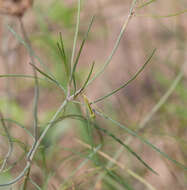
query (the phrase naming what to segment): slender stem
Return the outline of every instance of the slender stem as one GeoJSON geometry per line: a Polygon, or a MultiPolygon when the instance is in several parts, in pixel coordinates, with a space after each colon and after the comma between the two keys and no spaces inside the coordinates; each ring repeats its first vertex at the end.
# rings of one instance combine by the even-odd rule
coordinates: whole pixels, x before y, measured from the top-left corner
{"type": "Polygon", "coordinates": [[[41,135],[38,139],[35,146],[33,146],[33,148],[31,150],[29,156],[30,154],[29,159],[32,160],[34,156],[34,155],[40,144],[43,139],[50,128],[53,124],[57,118],[59,114],[60,114],[67,104],[68,103],[68,99],[66,99],[61,105],[50,121],[49,123],[44,130],[41,135]]]}
{"type": "Polygon", "coordinates": [[[94,104],[103,100],[111,96],[120,90],[128,85],[137,78],[137,77],[144,69],[148,63],[149,63],[153,56],[156,50],[157,49],[154,49],[151,54],[150,56],[139,70],[126,82],[118,88],[101,97],[102,98],[99,98],[93,102],[91,103],[94,104]]]}
{"type": "Polygon", "coordinates": [[[77,18],[75,31],[74,38],[72,53],[71,58],[71,69],[70,84],[72,80],[71,81],[73,73],[73,68],[75,53],[77,41],[79,28],[80,20],[80,14],[81,4],[81,0],[76,1],[78,2],[78,3],[77,18]]]}
{"type": "Polygon", "coordinates": [[[112,50],[111,54],[108,57],[102,68],[98,71],[99,72],[95,74],[93,78],[89,81],[87,85],[88,85],[92,82],[99,76],[103,73],[106,67],[108,66],[116,52],[119,46],[121,40],[123,36],[123,34],[124,34],[131,19],[133,15],[133,13],[137,0],[133,0],[131,4],[131,6],[129,12],[129,13],[126,20],[121,29],[120,34],[119,34],[113,49],[112,50]]]}

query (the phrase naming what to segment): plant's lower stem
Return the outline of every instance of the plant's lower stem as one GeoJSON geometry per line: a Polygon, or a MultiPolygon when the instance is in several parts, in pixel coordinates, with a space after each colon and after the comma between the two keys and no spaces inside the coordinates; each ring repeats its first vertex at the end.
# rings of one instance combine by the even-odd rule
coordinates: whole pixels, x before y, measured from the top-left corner
{"type": "Polygon", "coordinates": [[[32,148],[31,153],[29,159],[30,160],[32,161],[33,158],[35,153],[39,146],[41,142],[50,128],[53,124],[53,121],[54,123],[60,113],[64,109],[68,102],[68,98],[65,99],[65,100],[61,105],[51,120],[47,126],[44,130],[39,138],[36,143],[36,145],[32,148]]]}

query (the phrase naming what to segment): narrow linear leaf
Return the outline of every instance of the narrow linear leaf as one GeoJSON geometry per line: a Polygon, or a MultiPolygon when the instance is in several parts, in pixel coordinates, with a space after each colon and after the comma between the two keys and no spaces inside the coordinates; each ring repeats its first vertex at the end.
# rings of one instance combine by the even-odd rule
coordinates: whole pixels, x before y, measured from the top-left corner
{"type": "Polygon", "coordinates": [[[63,41],[62,37],[62,33],[60,31],[60,41],[59,45],[61,52],[61,54],[66,64],[67,59],[66,61],[66,55],[63,41]]]}
{"type": "Polygon", "coordinates": [[[63,50],[59,42],[57,42],[57,47],[61,56],[64,62],[64,57],[63,50]]]}
{"type": "Polygon", "coordinates": [[[157,0],[150,0],[137,7],[137,9],[140,9],[151,4],[152,3],[156,1],[157,0]]]}
{"type": "Polygon", "coordinates": [[[111,137],[119,143],[126,149],[134,156],[147,168],[152,172],[153,172],[153,173],[158,175],[158,173],[151,168],[146,162],[142,160],[140,156],[133,151],[129,146],[125,144],[118,138],[107,130],[103,128],[99,127],[96,125],[94,125],[94,127],[100,130],[106,134],[111,137]]]}
{"type": "Polygon", "coordinates": [[[130,190],[134,190],[134,188],[127,183],[127,180],[125,180],[119,175],[114,171],[110,171],[108,168],[108,173],[109,177],[110,177],[115,181],[122,185],[125,189],[130,190]]]}
{"type": "Polygon", "coordinates": [[[53,82],[65,92],[65,90],[63,86],[55,79],[50,76],[43,71],[39,69],[36,65],[34,65],[31,63],[29,64],[33,66],[31,67],[34,67],[37,71],[48,79],[53,82]]]}
{"type": "MultiPolygon", "coordinates": [[[[118,138],[107,130],[96,125],[96,123],[92,122],[93,126],[97,129],[101,131],[107,135],[113,138],[113,139],[119,143],[128,151],[134,156],[147,168],[152,172],[153,172],[153,173],[158,175],[158,173],[151,168],[148,164],[141,159],[141,157],[136,154],[129,146],[125,144],[118,138]]],[[[67,115],[66,118],[69,118],[67,117],[71,118],[78,119],[82,121],[87,122],[87,119],[81,115],[77,115],[73,114],[75,115],[67,115]]],[[[59,118],[58,120],[60,121],[59,118]]]]}
{"type": "MultiPolygon", "coordinates": [[[[35,77],[31,75],[16,74],[6,74],[4,75],[0,75],[0,78],[24,78],[33,79],[34,81],[35,77]]],[[[49,75],[48,75],[44,77],[48,78],[49,80],[47,80],[44,78],[37,77],[37,79],[45,81],[51,82],[59,87],[60,86],[56,83],[58,82],[55,82],[56,80],[52,78],[52,76],[50,79],[47,77],[50,77],[49,75]]],[[[61,84],[60,88],[62,89],[63,88],[61,84]]]]}
{"type": "Polygon", "coordinates": [[[111,121],[111,122],[115,124],[126,131],[128,133],[135,137],[139,138],[140,140],[141,141],[148,145],[149,146],[154,150],[159,153],[164,157],[171,161],[175,164],[184,169],[187,170],[187,166],[185,166],[169,156],[169,155],[164,152],[163,152],[158,148],[151,143],[147,140],[144,138],[140,136],[135,132],[129,128],[124,125],[123,125],[102,113],[95,110],[95,113],[106,119],[111,121]]]}
{"type": "Polygon", "coordinates": [[[105,177],[105,173],[103,171],[103,177],[104,177],[106,178],[102,179],[103,183],[104,186],[105,184],[106,189],[111,190],[118,189],[122,188],[121,189],[123,188],[117,184],[114,183],[112,179],[113,178],[108,177],[110,176],[105,177]]]}
{"type": "Polygon", "coordinates": [[[101,68],[94,76],[89,82],[88,84],[89,84],[97,78],[103,73],[105,69],[110,63],[118,48],[123,35],[124,34],[131,19],[133,14],[133,11],[137,2],[137,0],[132,0],[132,2],[130,8],[129,13],[126,20],[125,21],[118,36],[114,46],[111,52],[111,53],[106,60],[104,64],[101,68]]]}
{"type": "MultiPolygon", "coordinates": [[[[0,75],[0,78],[28,78],[35,79],[35,77],[30,75],[14,74],[7,74],[3,75],[0,75]]],[[[37,79],[43,80],[45,79],[39,78],[37,79]]]]}
{"type": "Polygon", "coordinates": [[[78,8],[77,13],[77,18],[75,30],[74,38],[72,51],[71,60],[71,66],[70,64],[71,68],[70,66],[71,70],[71,77],[70,81],[72,78],[72,74],[73,74],[72,70],[73,66],[75,53],[77,41],[79,28],[80,20],[80,14],[81,4],[81,0],[79,0],[77,1],[78,5],[77,4],[78,8]]]}
{"type": "MultiPolygon", "coordinates": [[[[107,164],[106,167],[106,168],[110,170],[111,169],[112,169],[113,164],[114,164],[121,169],[124,170],[131,176],[143,184],[149,189],[151,190],[155,190],[155,188],[142,177],[136,173],[129,169],[122,163],[121,164],[118,160],[117,162],[116,159],[117,158],[111,157],[107,154],[102,151],[98,151],[98,154],[107,160],[111,163],[112,163],[112,166],[107,164]]],[[[78,139],[76,139],[76,143],[77,142],[83,146],[84,147],[91,149],[91,146],[82,141],[78,139]]],[[[101,180],[100,176],[99,179],[96,180],[96,185],[100,180],[101,182],[101,180]]],[[[102,177],[104,177],[104,173],[103,172],[102,177]]]]}
{"type": "MultiPolygon", "coordinates": [[[[93,156],[92,160],[94,164],[98,167],[103,169],[108,176],[106,177],[110,177],[111,180],[111,177],[114,181],[121,185],[126,189],[129,190],[133,190],[133,188],[123,179],[118,175],[117,174],[113,169],[109,169],[105,166],[104,165],[104,164],[99,161],[99,159],[96,160],[96,158],[95,160],[93,156]]],[[[77,139],[77,143],[78,142],[84,146],[90,149],[92,149],[92,147],[90,145],[86,144],[83,142],[77,139]]],[[[99,149],[97,153],[100,154],[101,152],[99,149]]]]}
{"type": "Polygon", "coordinates": [[[89,81],[92,74],[95,63],[96,62],[93,62],[89,73],[87,78],[81,89],[84,90],[86,86],[89,81]]]}
{"type": "Polygon", "coordinates": [[[154,49],[149,57],[140,69],[134,74],[132,78],[131,78],[125,83],[118,88],[114,90],[106,95],[98,99],[91,103],[93,104],[103,100],[111,96],[120,90],[125,87],[129,84],[134,80],[136,79],[138,75],[142,72],[148,63],[149,63],[156,51],[156,49],[154,49]]]}
{"type": "MultiPolygon", "coordinates": [[[[77,66],[77,65],[79,61],[80,56],[83,49],[85,43],[88,37],[88,35],[92,26],[93,22],[95,17],[93,16],[91,19],[88,29],[83,39],[77,55],[75,61],[74,65],[73,66],[72,73],[72,77],[74,81],[76,81],[75,78],[75,73],[77,66]]],[[[74,84],[76,85],[76,83],[74,84]]],[[[76,86],[74,87],[76,88],[76,86]]]]}
{"type": "Polygon", "coordinates": [[[59,37],[61,39],[59,40],[61,41],[57,42],[57,46],[60,54],[62,58],[65,68],[65,70],[68,78],[69,74],[69,71],[67,59],[65,50],[63,41],[61,31],[59,37]]]}
{"type": "Polygon", "coordinates": [[[95,16],[94,18],[94,15],[91,19],[90,23],[89,24],[88,29],[83,39],[80,47],[78,53],[76,57],[75,62],[73,66],[73,74],[75,72],[79,59],[82,51],[85,43],[88,37],[88,35],[92,26],[95,16]]]}
{"type": "Polygon", "coordinates": [[[96,62],[93,62],[89,73],[86,80],[83,85],[77,92],[75,95],[75,97],[81,93],[85,88],[90,79],[90,78],[92,74],[95,63],[96,62]]]}
{"type": "Polygon", "coordinates": [[[166,15],[156,15],[148,14],[142,15],[136,14],[136,16],[146,17],[159,18],[167,18],[176,16],[184,14],[187,12],[187,9],[181,11],[174,13],[173,13],[166,15]]]}
{"type": "Polygon", "coordinates": [[[67,177],[63,183],[63,184],[60,185],[61,188],[74,176],[77,172],[78,171],[90,160],[92,161],[92,158],[97,152],[101,147],[101,145],[98,145],[97,147],[93,149],[93,151],[81,162],[77,168],[73,170],[71,174],[70,173],[69,177],[67,177]]]}
{"type": "Polygon", "coordinates": [[[37,190],[43,190],[35,183],[37,182],[34,182],[30,177],[29,180],[37,190]]]}

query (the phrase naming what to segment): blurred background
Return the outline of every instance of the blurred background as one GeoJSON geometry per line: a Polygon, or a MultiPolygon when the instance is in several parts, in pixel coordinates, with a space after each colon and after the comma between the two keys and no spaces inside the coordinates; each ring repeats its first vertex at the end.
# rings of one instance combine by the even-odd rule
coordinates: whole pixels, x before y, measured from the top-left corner
{"type": "MultiPolygon", "coordinates": [[[[151,61],[137,78],[126,87],[114,95],[92,106],[98,108],[114,119],[134,130],[139,130],[139,134],[145,138],[172,157],[187,166],[187,56],[186,45],[187,31],[187,1],[183,0],[145,0],[138,0],[134,14],[130,21],[126,31],[122,38],[119,48],[105,72],[86,89],[85,93],[89,100],[93,101],[118,87],[130,78],[145,62],[155,47],[157,50],[151,61]]],[[[14,142],[13,152],[8,161],[7,168],[0,176],[0,183],[12,179],[22,171],[26,162],[25,155],[32,143],[31,139],[23,128],[18,127],[18,123],[32,132],[33,115],[32,117],[34,90],[34,84],[33,79],[1,77],[6,74],[17,74],[32,75],[32,67],[28,64],[30,60],[27,50],[11,32],[7,26],[11,26],[18,35],[22,36],[19,21],[16,16],[24,12],[23,22],[35,53],[48,70],[55,76],[62,85],[66,84],[67,80],[61,58],[56,45],[59,40],[59,33],[61,32],[67,54],[70,60],[76,21],[77,7],[77,0],[48,0],[44,1],[34,0],[32,7],[29,1],[16,1],[6,5],[0,0],[0,7],[0,62],[0,109],[3,114],[4,118],[10,118],[19,123],[6,122],[14,142]]],[[[187,190],[187,175],[186,171],[167,160],[136,138],[131,139],[129,143],[133,150],[141,156],[159,175],[155,175],[149,171],[132,156],[127,152],[121,150],[121,145],[104,135],[101,151],[110,158],[117,158],[117,163],[110,167],[107,163],[111,160],[100,154],[100,159],[103,165],[112,169],[121,181],[120,184],[104,170],[89,160],[83,165],[83,161],[90,152],[83,142],[88,143],[88,138],[85,131],[85,127],[82,123],[69,119],[59,123],[47,133],[34,159],[31,174],[32,180],[26,189],[37,189],[36,184],[42,189],[78,189],[83,190],[87,189],[104,190],[117,189],[154,190],[187,190]],[[136,173],[131,175],[122,166],[136,173]],[[142,176],[140,180],[132,175],[142,176]]],[[[78,37],[78,48],[88,27],[91,17],[96,16],[81,56],[76,75],[79,88],[87,76],[92,62],[95,61],[94,73],[101,67],[111,52],[122,26],[128,17],[131,0],[92,0],[82,1],[80,25],[78,37]]],[[[63,93],[48,81],[42,80],[40,84],[39,111],[39,121],[41,132],[64,99],[63,93]]],[[[119,138],[124,141],[128,138],[129,134],[113,124],[96,115],[96,122],[101,126],[111,131],[119,138]]],[[[1,163],[8,150],[8,145],[1,125],[0,148],[0,157],[1,163]]],[[[67,112],[76,113],[85,112],[77,105],[69,105],[67,112]]],[[[97,143],[101,142],[100,135],[96,132],[93,139],[97,143]]],[[[20,189],[22,181],[12,187],[12,189],[20,189]]]]}

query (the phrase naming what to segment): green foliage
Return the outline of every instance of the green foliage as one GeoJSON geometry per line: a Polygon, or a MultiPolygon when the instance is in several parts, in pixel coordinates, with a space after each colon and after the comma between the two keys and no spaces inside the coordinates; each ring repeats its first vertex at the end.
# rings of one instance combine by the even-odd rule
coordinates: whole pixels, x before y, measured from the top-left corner
{"type": "MultiPolygon", "coordinates": [[[[137,1],[133,0],[130,7],[127,19],[123,24],[120,31],[111,53],[98,71],[94,71],[95,62],[91,60],[92,64],[90,68],[87,68],[88,74],[80,85],[78,73],[78,65],[80,61],[80,57],[94,21],[94,16],[88,25],[88,28],[78,49],[78,45],[80,22],[81,0],[77,0],[77,7],[69,7],[60,1],[53,1],[48,8],[48,14],[38,15],[38,26],[42,33],[38,35],[31,36],[31,40],[36,47],[42,47],[43,53],[47,55],[48,63],[44,64],[33,50],[29,39],[26,33],[21,19],[19,19],[23,38],[12,27],[8,26],[9,30],[18,41],[20,43],[25,46],[30,57],[30,66],[33,70],[33,75],[11,74],[0,75],[0,78],[7,78],[11,77],[24,79],[27,78],[34,80],[34,95],[32,121],[30,125],[32,128],[28,130],[22,123],[26,123],[27,119],[27,112],[23,109],[14,101],[9,102],[5,99],[0,99],[0,106],[2,111],[6,110],[7,103],[10,108],[11,106],[12,119],[1,116],[1,124],[5,131],[0,134],[7,139],[8,143],[19,144],[25,155],[20,157],[17,162],[22,161],[24,157],[27,163],[22,171],[14,178],[9,179],[14,164],[9,168],[2,166],[2,174],[0,174],[0,188],[17,184],[23,178],[22,189],[28,189],[28,182],[33,185],[36,189],[48,189],[50,180],[56,175],[59,175],[59,189],[75,188],[73,183],[77,174],[80,179],[83,178],[78,172],[84,168],[88,167],[88,162],[97,172],[99,167],[98,179],[95,180],[96,184],[102,181],[104,189],[123,189],[132,190],[135,188],[129,182],[129,178],[120,173],[127,174],[140,182],[151,190],[155,189],[141,175],[123,166],[120,162],[116,161],[124,148],[126,151],[126,155],[130,155],[136,159],[146,170],[154,174],[158,174],[147,161],[145,161],[137,150],[128,142],[132,141],[135,142],[134,136],[142,143],[146,144],[152,150],[181,168],[187,171],[187,166],[161,150],[153,143],[145,138],[139,131],[143,130],[152,117],[162,107],[160,113],[167,117],[170,113],[173,117],[178,117],[184,127],[186,121],[187,109],[180,106],[177,102],[171,103],[166,101],[176,88],[175,96],[182,100],[186,105],[187,92],[185,88],[185,83],[181,82],[183,75],[182,69],[178,74],[175,80],[170,83],[170,79],[160,72],[153,75],[163,89],[169,88],[164,95],[142,121],[137,128],[137,131],[113,119],[113,116],[109,116],[99,109],[95,104],[108,98],[132,83],[152,60],[156,50],[155,48],[142,65],[127,82],[123,82],[120,86],[97,99],[91,102],[86,95],[83,94],[89,85],[104,72],[110,63],[118,48],[121,40],[134,13],[137,1]],[[38,109],[40,108],[39,89],[42,90],[39,80],[46,81],[46,88],[47,88],[47,81],[54,85],[54,91],[58,88],[58,94],[62,100],[59,106],[52,111],[45,111],[44,116],[39,118],[39,113],[38,109]],[[82,151],[59,145],[59,140],[66,136],[70,130],[85,142],[82,143],[87,147],[82,151]],[[17,139],[8,134],[6,123],[13,123],[26,132],[32,144],[23,143],[21,139],[17,139]],[[71,28],[74,24],[75,14],[77,14],[77,18],[74,35],[70,42],[66,35],[65,31],[55,34],[50,29],[51,23],[61,27],[71,28]],[[69,172],[67,177],[64,179],[57,173],[58,167],[64,170],[66,166],[66,160],[71,160],[73,156],[81,163],[69,172]],[[111,142],[122,146],[111,158],[103,151],[106,137],[112,138],[111,142]],[[38,185],[32,178],[32,168],[34,164],[40,168],[42,179],[38,185]],[[61,148],[72,153],[66,157],[61,157],[62,152],[61,148]],[[127,140],[123,141],[118,131],[123,134],[126,134],[127,140]],[[121,173],[112,165],[114,164],[121,169],[121,173]],[[73,38],[73,46],[71,49],[69,45],[73,38]],[[45,19],[49,19],[49,23],[44,23],[45,19]],[[52,60],[53,64],[48,65],[52,60]]],[[[187,143],[181,138],[173,137],[179,143],[183,151],[187,143]]],[[[7,164],[12,154],[11,148],[9,145],[9,153],[1,162],[7,164]]],[[[150,5],[154,0],[143,2],[137,9],[150,5]]],[[[36,7],[34,11],[39,12],[43,8],[36,7]]],[[[52,101],[57,101],[58,97],[52,97],[52,101]]],[[[74,139],[69,139],[69,145],[74,139]]],[[[170,15],[175,17],[178,13],[170,15]]],[[[94,171],[90,177],[95,175],[94,171]]],[[[50,101],[47,96],[46,101],[50,101]]],[[[118,114],[110,110],[111,113],[118,114]]],[[[89,188],[93,185],[89,183],[89,188]]]]}

